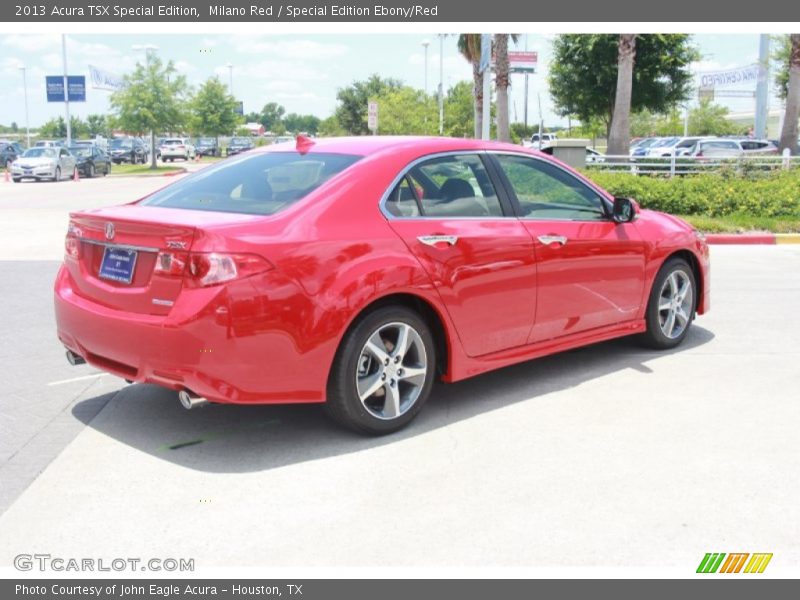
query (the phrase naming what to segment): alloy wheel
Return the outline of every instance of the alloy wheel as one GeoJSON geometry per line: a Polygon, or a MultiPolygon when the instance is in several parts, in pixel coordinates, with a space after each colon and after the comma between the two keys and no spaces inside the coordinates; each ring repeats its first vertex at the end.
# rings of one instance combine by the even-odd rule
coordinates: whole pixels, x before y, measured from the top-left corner
{"type": "Polygon", "coordinates": [[[658,314],[659,324],[662,332],[667,338],[675,339],[681,336],[690,323],[693,307],[694,299],[691,279],[684,271],[677,269],[670,274],[665,280],[660,291],[658,302],[658,314]]]}
{"type": "Polygon", "coordinates": [[[419,333],[410,324],[399,322],[391,322],[380,327],[369,337],[361,352],[357,362],[356,387],[361,404],[374,417],[385,420],[394,419],[404,414],[414,405],[423,389],[427,376],[427,357],[424,343],[419,333]]]}

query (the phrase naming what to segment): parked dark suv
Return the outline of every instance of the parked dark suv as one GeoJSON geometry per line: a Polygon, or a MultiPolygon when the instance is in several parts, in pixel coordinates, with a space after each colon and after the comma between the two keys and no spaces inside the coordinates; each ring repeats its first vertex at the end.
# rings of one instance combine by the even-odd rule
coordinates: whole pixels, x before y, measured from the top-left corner
{"type": "Polygon", "coordinates": [[[10,163],[25,151],[19,142],[0,141],[0,167],[10,168],[10,163]]]}
{"type": "Polygon", "coordinates": [[[121,137],[112,139],[109,144],[108,153],[115,164],[119,164],[125,162],[133,164],[139,163],[144,164],[148,161],[149,155],[149,148],[140,137],[121,137]]]}
{"type": "Polygon", "coordinates": [[[196,145],[196,153],[201,156],[222,156],[218,146],[216,138],[204,137],[206,138],[198,138],[196,145]]]}
{"type": "Polygon", "coordinates": [[[227,156],[231,156],[243,152],[253,149],[255,145],[252,139],[247,137],[233,137],[230,141],[227,147],[226,154],[227,156]]]}

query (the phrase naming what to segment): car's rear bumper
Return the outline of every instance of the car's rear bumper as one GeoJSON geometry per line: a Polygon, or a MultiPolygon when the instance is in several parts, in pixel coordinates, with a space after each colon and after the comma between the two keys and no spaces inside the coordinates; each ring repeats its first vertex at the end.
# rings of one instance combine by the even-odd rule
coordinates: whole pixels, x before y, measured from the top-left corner
{"type": "Polygon", "coordinates": [[[57,276],[55,287],[55,309],[58,337],[63,344],[95,367],[131,381],[156,384],[175,390],[187,389],[214,402],[233,403],[303,403],[324,401],[327,370],[331,357],[322,358],[320,352],[330,354],[333,350],[317,347],[304,350],[303,344],[285,330],[272,329],[265,315],[246,314],[239,320],[236,316],[240,303],[254,302],[253,284],[243,280],[237,290],[224,286],[182,292],[167,317],[116,310],[79,296],[69,271],[63,266],[57,276]]]}

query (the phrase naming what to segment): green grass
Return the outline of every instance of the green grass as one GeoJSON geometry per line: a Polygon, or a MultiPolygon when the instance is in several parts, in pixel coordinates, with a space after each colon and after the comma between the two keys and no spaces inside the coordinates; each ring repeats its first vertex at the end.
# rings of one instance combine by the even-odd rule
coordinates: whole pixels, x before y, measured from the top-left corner
{"type": "Polygon", "coordinates": [[[160,175],[169,172],[181,171],[182,165],[176,163],[175,165],[171,164],[167,165],[159,165],[155,170],[151,168],[149,164],[143,165],[135,165],[127,164],[113,165],[111,171],[111,176],[152,175],[160,175]]]}
{"type": "Polygon", "coordinates": [[[695,228],[705,233],[736,233],[759,232],[786,233],[800,233],[800,217],[759,217],[746,214],[737,213],[720,217],[710,217],[702,215],[678,215],[689,223],[695,228]]]}

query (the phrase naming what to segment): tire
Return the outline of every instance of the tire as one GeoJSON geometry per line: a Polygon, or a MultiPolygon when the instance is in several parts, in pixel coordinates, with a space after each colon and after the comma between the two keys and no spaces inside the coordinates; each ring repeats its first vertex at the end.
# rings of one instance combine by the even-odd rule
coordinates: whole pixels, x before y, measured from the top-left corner
{"type": "Polygon", "coordinates": [[[422,409],[430,394],[434,382],[436,361],[434,339],[425,321],[414,311],[402,306],[387,306],[368,313],[347,333],[340,346],[333,364],[328,384],[326,410],[335,421],[356,432],[371,435],[382,435],[394,432],[406,426],[422,409]],[[405,333],[407,341],[404,352],[395,352],[395,347],[401,333],[405,333]],[[362,394],[360,394],[358,381],[362,382],[362,394]],[[388,401],[394,397],[394,404],[388,401]]]}
{"type": "Polygon", "coordinates": [[[692,268],[684,259],[672,258],[665,262],[656,276],[649,296],[646,317],[647,331],[639,337],[646,346],[661,350],[677,347],[685,338],[695,317],[697,301],[697,292],[696,279],[692,268]],[[684,287],[688,283],[688,288],[684,287]]]}
{"type": "Polygon", "coordinates": [[[93,163],[89,163],[87,166],[87,172],[86,177],[89,178],[93,178],[95,175],[95,167],[93,163]]]}
{"type": "Polygon", "coordinates": [[[12,181],[15,183],[19,183],[21,182],[21,178],[12,178],[12,181]]]}
{"type": "Polygon", "coordinates": [[[54,176],[53,181],[57,182],[61,180],[61,171],[60,167],[57,167],[54,176]]]}

